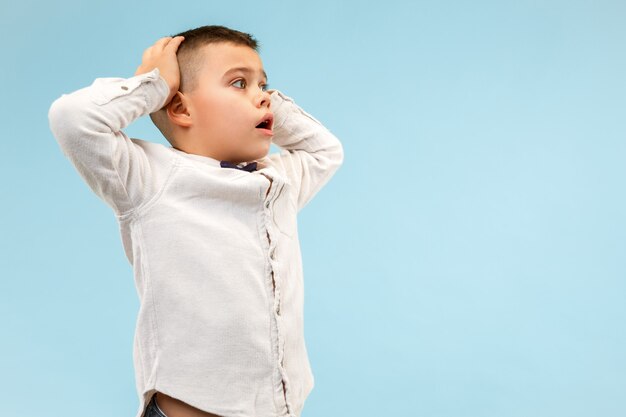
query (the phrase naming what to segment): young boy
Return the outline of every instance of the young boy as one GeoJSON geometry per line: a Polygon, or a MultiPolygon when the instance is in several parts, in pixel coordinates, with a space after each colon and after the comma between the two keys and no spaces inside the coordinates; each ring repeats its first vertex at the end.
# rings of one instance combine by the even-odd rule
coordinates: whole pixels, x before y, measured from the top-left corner
{"type": "Polygon", "coordinates": [[[91,189],[113,209],[118,220],[125,253],[133,267],[140,307],[137,319],[133,355],[140,406],[136,417],[257,417],[300,416],[305,401],[314,385],[303,334],[303,281],[296,215],[328,181],[343,163],[343,147],[334,135],[279,90],[267,90],[267,78],[253,36],[220,26],[206,26],[161,39],[145,51],[135,76],[128,78],[98,78],[90,86],[62,96],[53,103],[49,113],[50,127],[62,150],[91,189]],[[128,137],[121,129],[148,113],[172,147],[128,137]],[[268,154],[271,141],[281,148],[280,153],[268,154]]]}

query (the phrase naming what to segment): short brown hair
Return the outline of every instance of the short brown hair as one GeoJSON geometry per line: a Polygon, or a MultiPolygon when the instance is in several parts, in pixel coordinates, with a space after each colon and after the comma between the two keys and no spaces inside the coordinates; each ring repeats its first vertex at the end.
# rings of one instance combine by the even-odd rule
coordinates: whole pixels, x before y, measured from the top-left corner
{"type": "MultiPolygon", "coordinates": [[[[184,36],[184,40],[180,45],[177,51],[177,56],[180,72],[180,82],[179,89],[182,93],[193,91],[197,86],[197,76],[204,63],[204,54],[199,53],[200,49],[208,44],[219,43],[223,42],[246,46],[258,51],[259,47],[258,41],[250,34],[218,25],[209,25],[187,30],[171,37],[184,36]]],[[[171,130],[170,124],[165,110],[162,109],[149,115],[153,122],[170,143],[172,143],[171,130]]]]}

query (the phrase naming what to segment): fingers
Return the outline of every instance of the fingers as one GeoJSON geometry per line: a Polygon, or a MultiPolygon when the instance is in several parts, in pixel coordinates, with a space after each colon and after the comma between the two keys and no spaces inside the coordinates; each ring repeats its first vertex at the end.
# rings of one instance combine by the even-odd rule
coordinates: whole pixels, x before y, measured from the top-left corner
{"type": "MultiPolygon", "coordinates": [[[[182,36],[177,36],[175,37],[164,37],[159,39],[152,45],[145,50],[142,56],[142,62],[135,74],[137,75],[148,71],[156,67],[157,67],[161,70],[162,74],[170,72],[172,73],[172,80],[179,78],[179,72],[176,54],[178,48],[185,38],[182,36]]],[[[173,81],[172,85],[176,84],[179,81],[173,81]]]]}
{"type": "Polygon", "coordinates": [[[144,51],[144,56],[148,56],[156,52],[161,52],[164,48],[170,41],[173,38],[169,37],[165,37],[158,40],[144,51]]]}
{"type": "Polygon", "coordinates": [[[158,40],[157,40],[153,46],[155,49],[159,49],[163,50],[167,47],[175,47],[177,48],[184,39],[184,37],[182,36],[179,36],[175,37],[165,37],[158,40]]]}
{"type": "Polygon", "coordinates": [[[144,54],[151,54],[157,52],[161,52],[168,47],[173,48],[175,52],[185,38],[182,36],[177,36],[173,39],[170,35],[165,37],[158,40],[151,46],[144,51],[144,54]]]}
{"type": "Polygon", "coordinates": [[[170,38],[170,39],[167,44],[164,45],[164,49],[167,48],[171,49],[175,52],[183,41],[184,37],[182,36],[178,36],[174,38],[170,38]]]}
{"type": "Polygon", "coordinates": [[[174,38],[170,38],[167,43],[163,45],[163,52],[170,53],[175,55],[178,48],[185,38],[182,37],[182,36],[178,36],[174,38]]]}

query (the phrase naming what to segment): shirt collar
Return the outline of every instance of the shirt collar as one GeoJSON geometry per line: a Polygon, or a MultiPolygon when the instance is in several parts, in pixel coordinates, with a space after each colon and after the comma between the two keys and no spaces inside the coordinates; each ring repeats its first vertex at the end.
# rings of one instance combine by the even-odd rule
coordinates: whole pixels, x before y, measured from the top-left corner
{"type": "Polygon", "coordinates": [[[220,161],[213,158],[201,155],[188,153],[175,148],[170,146],[171,150],[187,158],[192,159],[205,164],[221,168],[220,161]]]}
{"type": "MultiPolygon", "coordinates": [[[[170,149],[176,153],[190,159],[212,166],[216,167],[221,168],[221,161],[210,157],[201,155],[188,153],[175,148],[170,145],[170,149]]],[[[273,170],[269,163],[269,159],[267,156],[263,158],[256,161],[259,163],[259,168],[254,172],[263,171],[268,171],[273,172],[273,170]]]]}

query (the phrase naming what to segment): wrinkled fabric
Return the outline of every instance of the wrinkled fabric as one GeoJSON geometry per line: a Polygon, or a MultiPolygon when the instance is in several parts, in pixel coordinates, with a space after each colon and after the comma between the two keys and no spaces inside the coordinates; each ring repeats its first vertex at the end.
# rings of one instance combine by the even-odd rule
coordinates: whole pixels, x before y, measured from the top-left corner
{"type": "Polygon", "coordinates": [[[303,274],[296,215],[335,174],[343,161],[342,144],[329,130],[277,89],[271,92],[271,109],[274,114],[274,142],[281,150],[259,160],[259,170],[222,169],[218,160],[128,136],[121,130],[138,118],[162,108],[170,90],[156,68],[150,72],[129,78],[98,78],[89,86],[58,98],[49,109],[49,125],[61,149],[91,190],[112,209],[117,219],[125,253],[132,267],[140,304],[134,338],[133,357],[139,405],[136,417],[141,417],[154,392],[159,391],[204,411],[227,417],[298,417],[314,384],[303,333],[303,274]]]}

